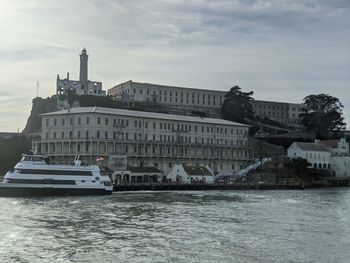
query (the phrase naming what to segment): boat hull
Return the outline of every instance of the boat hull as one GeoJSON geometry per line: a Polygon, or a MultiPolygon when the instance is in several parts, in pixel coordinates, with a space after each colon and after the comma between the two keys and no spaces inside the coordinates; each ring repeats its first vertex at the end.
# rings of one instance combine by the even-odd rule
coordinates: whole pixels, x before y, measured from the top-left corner
{"type": "Polygon", "coordinates": [[[0,197],[19,197],[42,196],[73,196],[96,195],[108,195],[112,194],[112,190],[101,189],[93,188],[55,188],[51,187],[47,188],[27,187],[6,186],[0,185],[0,197]]]}

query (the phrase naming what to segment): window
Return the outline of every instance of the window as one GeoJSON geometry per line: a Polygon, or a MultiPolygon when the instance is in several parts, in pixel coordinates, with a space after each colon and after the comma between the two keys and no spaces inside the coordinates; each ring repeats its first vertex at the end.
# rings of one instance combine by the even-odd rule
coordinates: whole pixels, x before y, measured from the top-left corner
{"type": "Polygon", "coordinates": [[[98,138],[100,138],[100,131],[97,131],[96,136],[98,138]]]}
{"type": "Polygon", "coordinates": [[[86,124],[89,125],[89,117],[86,117],[86,124]]]}
{"type": "Polygon", "coordinates": [[[97,117],[97,123],[99,126],[101,122],[101,118],[99,117],[97,117]]]}
{"type": "Polygon", "coordinates": [[[78,117],[78,125],[81,125],[81,117],[78,117]]]}
{"type": "Polygon", "coordinates": [[[107,126],[109,123],[109,119],[107,118],[105,118],[105,125],[107,126]]]}
{"type": "Polygon", "coordinates": [[[46,127],[50,126],[49,125],[49,119],[46,119],[46,127]]]}
{"type": "Polygon", "coordinates": [[[62,126],[66,125],[65,124],[65,119],[63,117],[62,122],[62,126]]]}
{"type": "Polygon", "coordinates": [[[89,137],[89,131],[87,129],[86,134],[85,136],[87,140],[89,137]]]}
{"type": "Polygon", "coordinates": [[[54,119],[54,126],[58,125],[57,124],[57,119],[54,119]]]}

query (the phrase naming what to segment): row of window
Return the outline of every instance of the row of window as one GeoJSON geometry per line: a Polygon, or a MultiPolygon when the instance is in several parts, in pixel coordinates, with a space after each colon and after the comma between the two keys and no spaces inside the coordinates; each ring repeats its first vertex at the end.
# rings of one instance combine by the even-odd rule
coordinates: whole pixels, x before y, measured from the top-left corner
{"type": "MultiPolygon", "coordinates": [[[[237,135],[243,135],[247,136],[247,131],[244,129],[239,129],[218,127],[214,128],[214,126],[205,126],[186,124],[180,124],[165,122],[161,122],[157,123],[152,121],[152,127],[154,129],[165,130],[177,132],[191,132],[193,128],[194,132],[201,131],[203,133],[207,132],[212,134],[216,131],[216,134],[226,134],[226,135],[230,132],[231,136],[235,133],[237,135]]],[[[129,119],[119,119],[113,118],[113,127],[121,127],[119,128],[129,127],[129,119]]],[[[151,128],[151,125],[149,125],[149,121],[134,120],[133,127],[136,128],[144,128],[146,129],[151,128]]],[[[101,125],[103,120],[104,125],[109,126],[110,122],[110,118],[105,118],[97,117],[96,119],[97,125],[101,125]]],[[[83,117],[77,117],[76,120],[77,125],[82,125],[83,117]]],[[[53,123],[54,126],[58,126],[59,120],[60,119],[54,118],[53,123]]],[[[84,124],[89,125],[90,123],[90,117],[85,117],[85,121],[84,124]]],[[[61,117],[60,122],[62,126],[65,126],[66,119],[61,117]]],[[[69,117],[69,125],[72,126],[74,122],[73,117],[69,117]]],[[[48,117],[46,120],[46,127],[50,127],[50,120],[48,117]]]]}
{"type": "MultiPolygon", "coordinates": [[[[266,110],[266,109],[274,111],[276,111],[274,110],[280,111],[278,110],[285,111],[283,110],[288,111],[290,110],[289,106],[281,106],[283,105],[279,106],[263,105],[254,103],[253,106],[256,109],[262,109],[266,110]]],[[[295,111],[302,112],[302,108],[301,107],[299,108],[292,107],[291,110],[295,112],[295,111]]]]}
{"type": "Polygon", "coordinates": [[[307,151],[305,156],[307,160],[308,158],[312,159],[316,159],[318,158],[320,160],[322,158],[324,162],[326,158],[326,155],[325,154],[317,153],[308,153],[307,151]]]}
{"type": "Polygon", "coordinates": [[[203,105],[209,105],[217,106],[222,106],[222,101],[219,102],[219,105],[217,105],[216,101],[214,99],[212,102],[208,99],[207,101],[203,99],[201,104],[199,99],[195,100],[193,97],[190,101],[187,97],[185,101],[183,98],[178,99],[176,96],[174,100],[173,99],[171,96],[167,101],[167,97],[163,97],[163,100],[162,97],[155,97],[151,99],[153,100],[151,101],[158,102],[168,102],[173,103],[171,102],[178,103],[184,103],[194,105],[194,104],[203,105]]]}
{"type": "MultiPolygon", "coordinates": [[[[224,96],[219,95],[209,94],[201,93],[203,94],[197,93],[182,92],[174,91],[170,90],[169,92],[166,90],[161,90],[161,89],[156,92],[156,90],[152,90],[152,92],[151,93],[150,89],[146,89],[145,95],[157,95],[162,96],[162,95],[166,96],[168,95],[178,97],[178,96],[182,98],[184,97],[189,98],[189,97],[193,98],[197,97],[197,99],[203,98],[204,99],[212,99],[216,100],[217,97],[220,101],[222,101],[224,96]]],[[[136,88],[133,88],[132,91],[133,94],[136,94],[137,92],[136,88]]],[[[140,88],[139,91],[140,95],[144,93],[142,88],[140,88]]],[[[130,93],[130,91],[128,88],[127,92],[130,93]]]]}
{"type": "MultiPolygon", "coordinates": [[[[228,145],[229,142],[232,145],[236,144],[237,145],[245,145],[245,141],[241,140],[226,139],[220,138],[215,138],[217,139],[212,138],[198,137],[184,136],[164,135],[160,134],[158,138],[154,133],[150,138],[146,132],[143,136],[142,133],[134,133],[133,140],[138,141],[146,141],[178,143],[192,143],[213,144],[228,145]]],[[[125,141],[129,141],[129,133],[125,132],[113,132],[113,137],[109,137],[110,133],[106,130],[103,135],[100,131],[96,131],[95,136],[90,136],[90,132],[87,130],[84,135],[79,129],[76,134],[76,138],[78,139],[82,138],[89,139],[95,138],[120,140],[125,141]]],[[[53,139],[64,139],[65,137],[65,132],[61,131],[61,137],[59,138],[57,132],[53,132],[53,139]]],[[[73,138],[73,131],[69,131],[69,138],[73,138]]],[[[46,132],[45,139],[49,139],[49,132],[46,132]]]]}
{"type": "MultiPolygon", "coordinates": [[[[190,148],[186,147],[166,146],[144,146],[146,147],[141,146],[133,145],[135,146],[127,145],[123,145],[123,153],[128,154],[128,153],[141,155],[150,154],[165,156],[188,156],[189,154],[193,157],[206,157],[210,156],[225,157],[237,157],[248,158],[249,154],[248,151],[242,150],[232,150],[226,151],[222,149],[204,148],[190,148]]],[[[80,144],[76,144],[76,149],[78,153],[83,153],[83,151],[87,152],[91,151],[91,143],[80,144]]],[[[50,148],[50,152],[56,152],[56,148],[55,144],[51,144],[50,148]]],[[[47,153],[49,152],[49,148],[48,144],[45,144],[45,152],[47,153]]],[[[105,144],[100,146],[103,147],[102,152],[106,152],[107,148],[105,144]]],[[[71,144],[71,151],[73,151],[73,147],[71,144]]],[[[58,150],[62,150],[61,146],[58,150]]]]}

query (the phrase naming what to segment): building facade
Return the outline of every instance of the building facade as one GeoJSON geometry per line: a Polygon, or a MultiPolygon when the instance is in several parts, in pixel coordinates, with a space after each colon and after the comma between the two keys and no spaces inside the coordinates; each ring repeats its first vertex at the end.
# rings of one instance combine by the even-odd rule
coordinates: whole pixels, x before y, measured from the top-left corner
{"type": "Polygon", "coordinates": [[[92,162],[98,157],[102,156],[106,160],[111,156],[127,156],[127,165],[133,167],[155,167],[167,174],[175,164],[194,165],[209,165],[214,172],[230,172],[237,171],[244,167],[251,158],[252,152],[248,142],[248,132],[249,126],[242,124],[219,119],[206,118],[155,113],[106,108],[89,107],[85,108],[73,108],[69,111],[65,110],[42,114],[41,140],[32,142],[41,153],[51,156],[55,162],[66,162],[78,154],[85,158],[87,162],[92,162]]]}
{"type": "Polygon", "coordinates": [[[288,149],[288,158],[296,158],[300,157],[305,159],[312,164],[312,168],[322,169],[326,169],[330,171],[333,176],[342,177],[350,177],[350,164],[349,145],[344,138],[342,138],[338,140],[325,140],[321,141],[317,140],[313,143],[308,143],[294,142],[288,149]]]}
{"type": "MultiPolygon", "coordinates": [[[[210,114],[217,114],[220,110],[224,101],[227,91],[188,88],[162,85],[146,83],[134,82],[131,80],[117,85],[108,90],[107,94],[115,97],[119,100],[130,101],[134,101],[164,104],[170,106],[182,109],[197,110],[206,112],[210,114]]],[[[303,104],[253,100],[252,105],[255,115],[261,118],[268,118],[282,123],[297,124],[301,124],[301,118],[298,114],[302,113],[303,104]]]]}
{"type": "Polygon", "coordinates": [[[88,80],[88,55],[84,47],[80,55],[80,71],[79,80],[69,80],[69,73],[67,73],[67,77],[61,80],[58,74],[57,76],[56,85],[56,94],[59,95],[65,94],[69,91],[73,91],[76,95],[95,95],[102,96],[106,95],[106,92],[102,90],[102,83],[100,82],[92,81],[88,80]]]}
{"type": "Polygon", "coordinates": [[[316,143],[294,142],[290,145],[290,146],[287,151],[287,155],[288,157],[293,159],[298,158],[302,158],[307,160],[311,165],[311,167],[319,169],[331,169],[331,152],[328,148],[323,145],[316,143]]]}
{"type": "Polygon", "coordinates": [[[172,171],[168,174],[167,178],[170,182],[187,183],[207,183],[211,184],[214,183],[214,175],[210,168],[207,166],[185,166],[181,164],[178,164],[173,167],[172,171]]]}

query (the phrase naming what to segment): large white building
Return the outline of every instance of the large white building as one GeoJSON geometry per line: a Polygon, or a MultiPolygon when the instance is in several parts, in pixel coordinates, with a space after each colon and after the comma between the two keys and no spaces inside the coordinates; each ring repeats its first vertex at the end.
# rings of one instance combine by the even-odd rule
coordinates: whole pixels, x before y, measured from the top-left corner
{"type": "Polygon", "coordinates": [[[48,154],[57,162],[65,161],[78,153],[90,162],[101,156],[106,159],[110,156],[127,156],[128,166],[137,167],[157,167],[167,175],[175,164],[194,165],[209,165],[214,172],[230,172],[239,170],[246,165],[247,161],[251,159],[251,149],[248,143],[248,132],[249,126],[221,119],[217,119],[175,115],[117,109],[93,107],[79,108],[42,114],[41,140],[34,141],[33,145],[44,154],[48,154]]]}
{"type": "MultiPolygon", "coordinates": [[[[136,82],[131,80],[117,85],[107,91],[108,95],[115,96],[117,100],[157,103],[177,108],[198,111],[203,111],[213,115],[218,114],[225,98],[226,91],[188,88],[136,82]]],[[[303,104],[280,102],[253,100],[252,104],[255,115],[261,118],[268,118],[282,123],[297,124],[301,124],[301,118],[298,114],[302,113],[303,104]]]]}
{"type": "Polygon", "coordinates": [[[65,94],[69,91],[73,91],[76,95],[98,95],[96,96],[106,95],[106,92],[102,90],[102,82],[92,81],[88,80],[88,55],[84,47],[80,55],[80,71],[79,80],[70,80],[68,72],[67,77],[61,80],[58,74],[57,76],[56,85],[56,94],[59,95],[65,94]]]}

